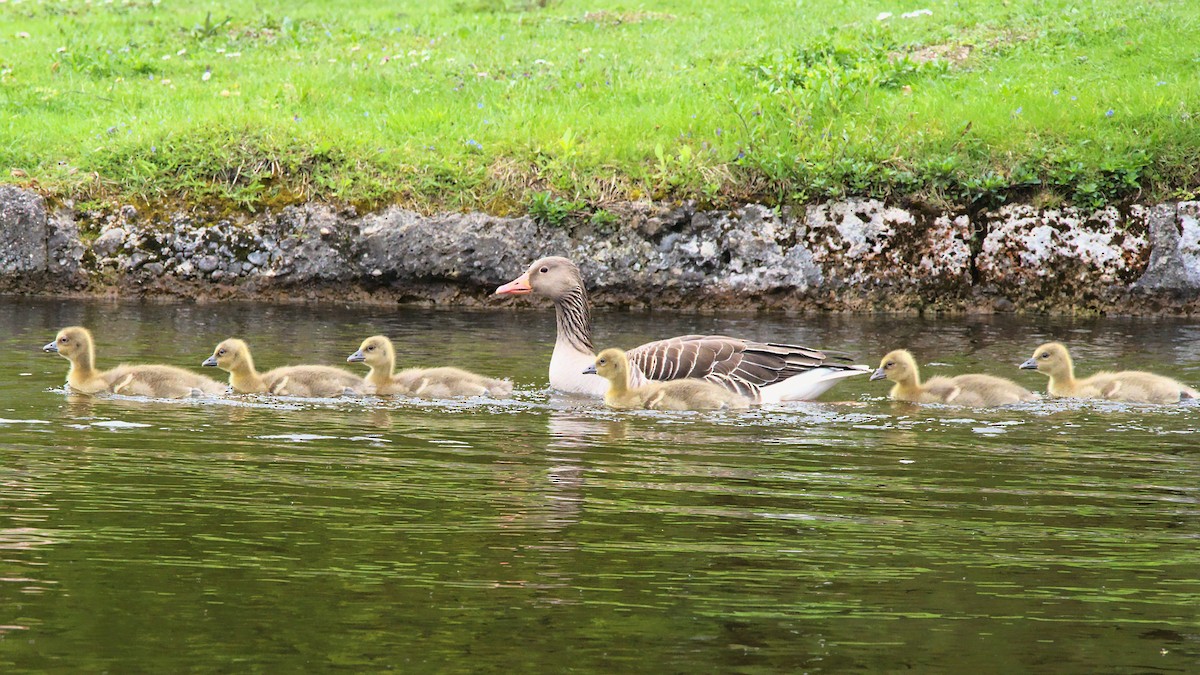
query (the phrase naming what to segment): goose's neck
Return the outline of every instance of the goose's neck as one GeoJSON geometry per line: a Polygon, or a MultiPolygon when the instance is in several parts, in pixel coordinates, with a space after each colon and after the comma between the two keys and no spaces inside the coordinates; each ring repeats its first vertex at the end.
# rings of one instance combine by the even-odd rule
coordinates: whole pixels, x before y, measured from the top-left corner
{"type": "Polygon", "coordinates": [[[265,382],[256,370],[252,361],[248,358],[230,371],[230,385],[235,391],[243,393],[265,393],[267,389],[265,382]]]}
{"type": "Polygon", "coordinates": [[[629,380],[629,373],[627,369],[622,369],[615,374],[615,377],[609,380],[609,388],[608,395],[613,396],[624,396],[630,391],[629,380]]]}
{"type": "Polygon", "coordinates": [[[87,349],[70,360],[70,365],[67,380],[71,386],[81,389],[88,383],[98,377],[100,373],[94,368],[94,349],[89,345],[87,349]]]}
{"type": "Polygon", "coordinates": [[[370,370],[366,378],[367,382],[376,387],[381,387],[391,383],[394,373],[395,361],[394,357],[387,359],[386,363],[377,365],[369,364],[370,370]]]}
{"type": "Polygon", "coordinates": [[[556,346],[565,345],[577,352],[590,355],[594,353],[591,337],[592,330],[590,305],[585,289],[580,285],[555,301],[557,332],[556,346]]]}
{"type": "Polygon", "coordinates": [[[1074,376],[1073,369],[1071,367],[1050,373],[1049,377],[1048,390],[1051,394],[1060,395],[1065,395],[1073,393],[1077,387],[1077,381],[1074,376]]]}

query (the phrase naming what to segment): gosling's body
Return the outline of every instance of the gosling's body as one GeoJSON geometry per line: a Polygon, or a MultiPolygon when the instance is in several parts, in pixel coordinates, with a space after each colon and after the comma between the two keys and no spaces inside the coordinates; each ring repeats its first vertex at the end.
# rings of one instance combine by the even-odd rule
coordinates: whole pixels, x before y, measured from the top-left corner
{"type": "Polygon", "coordinates": [[[750,407],[749,399],[711,382],[698,379],[684,379],[665,381],[653,381],[638,387],[629,387],[629,363],[625,352],[617,349],[608,349],[599,354],[594,365],[583,372],[599,374],[609,380],[609,388],[603,397],[607,406],[619,410],[646,409],[683,411],[696,410],[744,409],[750,407]]]}
{"type": "Polygon", "coordinates": [[[1184,398],[1200,398],[1200,392],[1171,378],[1143,371],[1102,371],[1082,379],[1074,378],[1073,362],[1066,347],[1060,343],[1048,343],[1038,347],[1031,358],[1020,365],[1021,369],[1036,369],[1049,377],[1048,392],[1052,397],[1101,399],[1137,403],[1169,404],[1178,402],[1184,398]]]}
{"type": "Polygon", "coordinates": [[[1037,396],[1028,390],[1007,379],[983,374],[970,374],[951,377],[935,377],[923,382],[920,377],[919,369],[911,353],[906,350],[895,350],[883,358],[879,367],[872,376],[872,380],[887,379],[895,383],[888,395],[893,400],[921,403],[939,403],[965,406],[986,407],[1014,404],[1023,401],[1036,400],[1037,396]]]}
{"type": "Polygon", "coordinates": [[[401,395],[428,398],[450,398],[489,395],[496,397],[508,397],[512,391],[511,381],[487,377],[454,367],[410,368],[395,372],[395,351],[390,339],[384,336],[373,336],[363,341],[358,350],[347,358],[347,362],[364,363],[371,369],[365,380],[378,396],[401,395]]]}
{"type": "Polygon", "coordinates": [[[122,365],[107,371],[98,370],[95,366],[95,354],[94,341],[90,332],[82,327],[69,327],[59,332],[55,340],[44,347],[44,351],[57,353],[70,361],[67,384],[73,392],[90,395],[105,393],[162,398],[180,398],[201,394],[220,394],[225,392],[226,386],[209,378],[178,367],[163,365],[122,365]]]}
{"type": "Polygon", "coordinates": [[[203,366],[218,367],[230,373],[229,385],[235,392],[243,394],[260,394],[264,393],[281,396],[324,398],[360,393],[365,390],[363,379],[340,368],[316,365],[287,366],[260,373],[256,369],[248,345],[240,339],[228,339],[219,344],[211,357],[203,362],[203,366]]]}

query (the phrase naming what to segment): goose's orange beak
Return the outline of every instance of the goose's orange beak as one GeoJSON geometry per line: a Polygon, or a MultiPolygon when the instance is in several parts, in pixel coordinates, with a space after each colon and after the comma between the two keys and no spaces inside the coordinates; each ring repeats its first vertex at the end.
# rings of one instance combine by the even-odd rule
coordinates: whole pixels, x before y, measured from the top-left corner
{"type": "Polygon", "coordinates": [[[514,280],[497,288],[494,295],[522,295],[532,293],[528,272],[527,272],[514,280]]]}

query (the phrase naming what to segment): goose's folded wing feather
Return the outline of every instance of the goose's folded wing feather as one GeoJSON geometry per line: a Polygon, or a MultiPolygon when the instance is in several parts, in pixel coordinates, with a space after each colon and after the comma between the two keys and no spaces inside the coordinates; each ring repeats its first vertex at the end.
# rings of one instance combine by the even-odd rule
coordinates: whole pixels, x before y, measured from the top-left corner
{"type": "MultiPolygon", "coordinates": [[[[755,396],[759,388],[788,378],[816,367],[837,365],[830,363],[831,358],[822,351],[801,346],[772,343],[761,343],[723,336],[688,335],[648,343],[627,352],[628,358],[647,379],[660,381],[684,378],[701,378],[708,379],[744,395],[755,396]]],[[[841,356],[834,356],[835,360],[845,360],[841,356]]]]}

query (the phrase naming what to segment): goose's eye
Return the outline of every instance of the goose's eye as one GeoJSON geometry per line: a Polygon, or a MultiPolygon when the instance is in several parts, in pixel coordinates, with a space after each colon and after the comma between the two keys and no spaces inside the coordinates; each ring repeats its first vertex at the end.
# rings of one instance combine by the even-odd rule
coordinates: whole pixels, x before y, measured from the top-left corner
{"type": "Polygon", "coordinates": [[[367,347],[367,351],[373,351],[377,348],[373,345],[367,347]]]}
{"type": "Polygon", "coordinates": [[[1049,358],[1050,356],[1051,355],[1047,352],[1043,352],[1045,353],[1042,353],[1040,358],[1045,359],[1049,358]]]}
{"type": "Polygon", "coordinates": [[[59,339],[59,342],[65,344],[69,342],[69,338],[64,336],[59,339]]]}
{"type": "Polygon", "coordinates": [[[217,353],[218,356],[222,356],[226,354],[226,349],[219,349],[217,353]]]}
{"type": "Polygon", "coordinates": [[[598,365],[604,365],[608,362],[606,360],[602,359],[599,362],[598,360],[598,365]]]}
{"type": "Polygon", "coordinates": [[[884,367],[887,369],[894,367],[895,363],[893,362],[887,362],[884,367]]]}
{"type": "Polygon", "coordinates": [[[548,273],[549,269],[548,267],[542,267],[539,271],[540,271],[540,273],[544,274],[548,273]]]}

